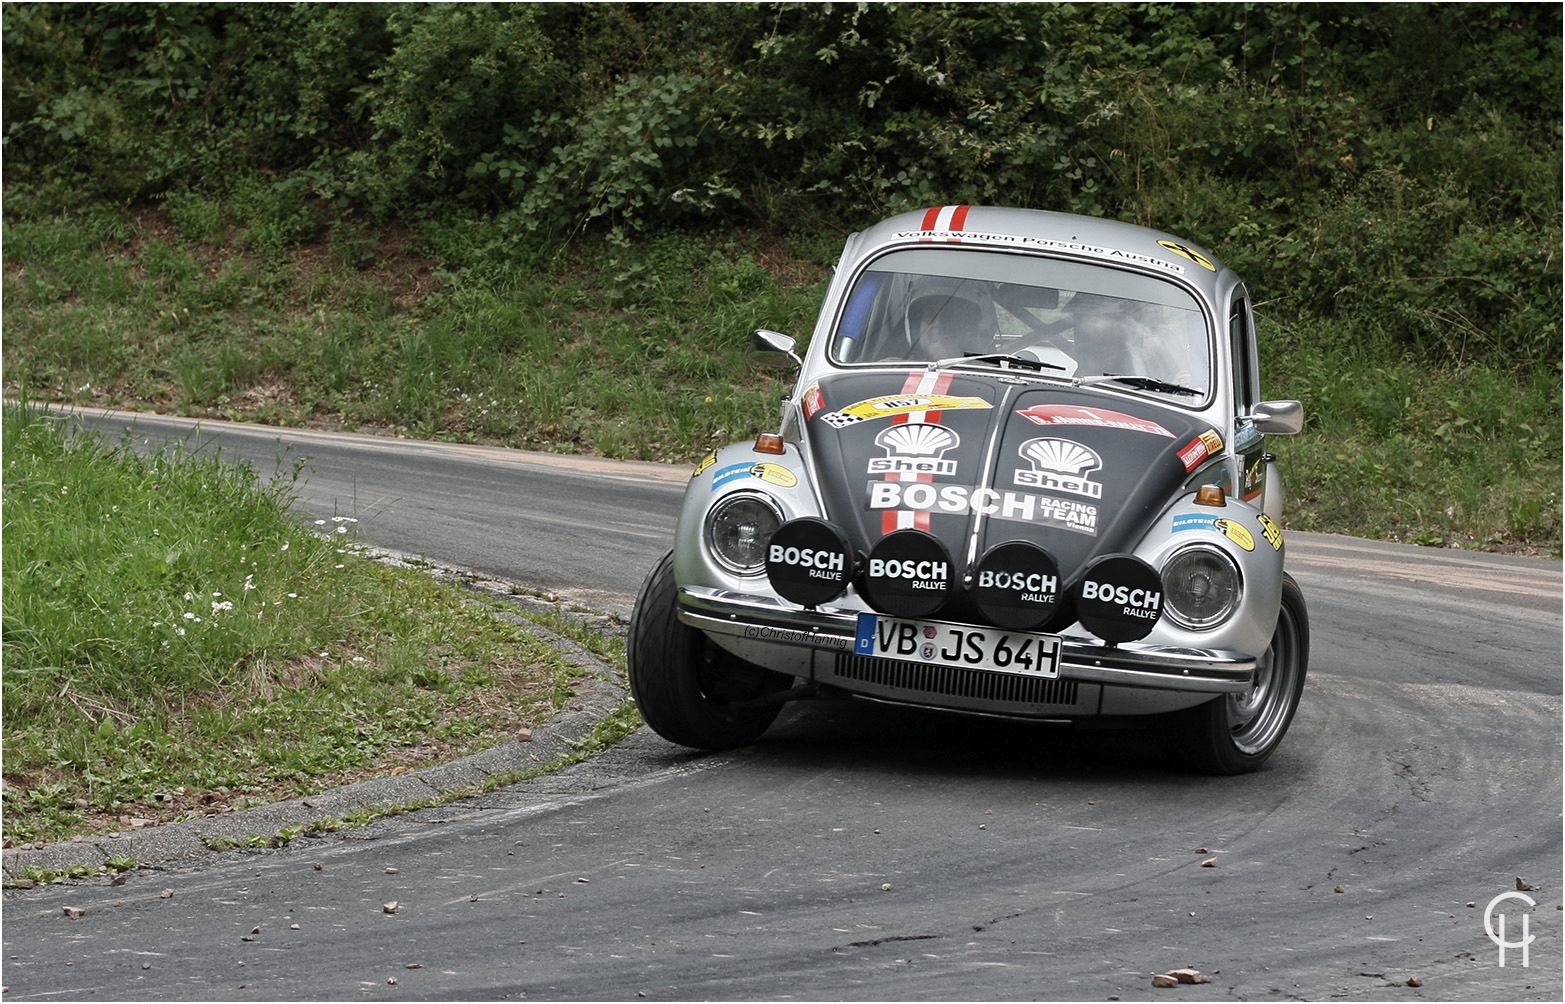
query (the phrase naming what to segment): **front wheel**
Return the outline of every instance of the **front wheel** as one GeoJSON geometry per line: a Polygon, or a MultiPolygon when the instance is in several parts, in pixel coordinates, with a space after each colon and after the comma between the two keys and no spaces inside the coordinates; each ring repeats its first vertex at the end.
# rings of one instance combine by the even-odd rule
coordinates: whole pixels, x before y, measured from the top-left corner
{"type": "Polygon", "coordinates": [[[663,557],[646,579],[637,598],[630,627],[627,660],[630,688],[644,721],[662,737],[674,743],[700,749],[725,749],[748,744],[763,734],[779,714],[781,703],[766,703],[762,699],[789,686],[792,678],[753,665],[716,646],[702,633],[680,622],[677,615],[677,593],[671,552],[663,557]]]}
{"type": "Polygon", "coordinates": [[[1285,574],[1277,626],[1269,650],[1260,658],[1250,690],[1225,696],[1170,716],[1166,724],[1168,740],[1181,761],[1192,768],[1206,773],[1230,775],[1257,771],[1277,747],[1289,727],[1302,692],[1308,665],[1309,635],[1307,613],[1302,594],[1294,580],[1285,574]]]}

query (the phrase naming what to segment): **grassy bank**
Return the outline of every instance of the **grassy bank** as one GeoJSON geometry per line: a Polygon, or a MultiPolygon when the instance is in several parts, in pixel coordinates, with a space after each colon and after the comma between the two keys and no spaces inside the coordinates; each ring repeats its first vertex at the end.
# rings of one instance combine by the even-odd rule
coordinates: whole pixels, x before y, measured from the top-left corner
{"type": "Polygon", "coordinates": [[[6,405],[3,418],[4,455],[4,836],[11,843],[128,828],[314,791],[376,773],[445,760],[515,737],[517,729],[545,719],[569,694],[570,678],[551,647],[458,589],[438,585],[424,574],[382,567],[356,553],[351,519],[305,524],[288,512],[290,471],[264,482],[253,472],[168,448],[146,457],[124,442],[87,437],[32,409],[6,405]]]}
{"type": "MultiPolygon", "coordinates": [[[[487,221],[460,218],[378,233],[280,215],[277,206],[236,197],[221,202],[183,194],[155,207],[31,215],[9,207],[5,225],[4,354],[6,388],[51,400],[295,425],[311,424],[635,459],[691,461],[711,443],[750,436],[771,423],[785,382],[746,359],[747,331],[762,325],[806,337],[843,235],[782,236],[741,231],[666,234],[630,244],[589,235],[562,247],[542,246],[487,221]],[[315,234],[289,246],[277,234],[315,234]]],[[[1560,551],[1561,389],[1558,367],[1504,368],[1490,362],[1433,367],[1369,322],[1304,319],[1267,311],[1262,303],[1263,381],[1267,395],[1306,403],[1307,432],[1275,444],[1290,495],[1285,521],[1291,527],[1418,543],[1557,555],[1560,551]]]]}

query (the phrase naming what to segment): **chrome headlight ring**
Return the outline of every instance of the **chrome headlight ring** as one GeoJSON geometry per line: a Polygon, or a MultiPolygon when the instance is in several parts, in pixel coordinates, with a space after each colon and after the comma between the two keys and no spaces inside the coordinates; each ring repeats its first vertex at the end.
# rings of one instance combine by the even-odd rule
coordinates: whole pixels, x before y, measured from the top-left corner
{"type": "Polygon", "coordinates": [[[1191,631],[1212,630],[1227,622],[1239,608],[1243,593],[1242,574],[1233,559],[1221,549],[1210,544],[1197,542],[1178,549],[1165,561],[1161,572],[1165,601],[1165,612],[1176,625],[1191,631]]]}
{"type": "Polygon", "coordinates": [[[724,496],[709,509],[705,517],[704,538],[708,551],[716,562],[726,570],[742,576],[760,575],[765,573],[766,547],[772,535],[784,521],[780,507],[767,495],[752,491],[735,491],[724,496]]]}

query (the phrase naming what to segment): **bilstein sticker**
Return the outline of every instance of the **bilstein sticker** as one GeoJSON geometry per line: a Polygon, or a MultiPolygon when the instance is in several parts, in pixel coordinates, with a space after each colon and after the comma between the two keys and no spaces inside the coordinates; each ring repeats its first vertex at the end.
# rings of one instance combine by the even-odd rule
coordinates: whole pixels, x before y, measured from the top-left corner
{"type": "Polygon", "coordinates": [[[822,414],[822,420],[834,428],[843,428],[865,421],[924,411],[987,409],[993,406],[982,398],[929,394],[919,395],[892,395],[864,400],[834,412],[822,414]]]}
{"type": "Polygon", "coordinates": [[[752,477],[780,487],[794,487],[798,483],[796,475],[789,469],[777,464],[764,463],[730,465],[713,474],[712,487],[714,491],[723,485],[741,478],[752,477]]]}
{"type": "Polygon", "coordinates": [[[1096,506],[1077,501],[1036,494],[961,485],[938,485],[926,483],[870,482],[868,504],[870,511],[903,510],[918,512],[938,512],[959,515],[978,513],[999,519],[1052,526],[1088,535],[1096,535],[1098,510],[1096,506]]]}
{"type": "Polygon", "coordinates": [[[1171,532],[1180,532],[1194,530],[1214,530],[1215,517],[1193,514],[1184,514],[1173,517],[1171,532]]]}
{"type": "Polygon", "coordinates": [[[1283,537],[1281,529],[1271,518],[1264,513],[1257,513],[1257,519],[1262,529],[1262,534],[1265,540],[1276,550],[1280,550],[1283,543],[1283,537]]]}
{"type": "Polygon", "coordinates": [[[1158,423],[1115,411],[1103,409],[1064,405],[1040,405],[1019,409],[1016,413],[1034,424],[1042,426],[1081,426],[1123,429],[1174,438],[1173,434],[1158,423]]]}
{"type": "Polygon", "coordinates": [[[1247,551],[1253,551],[1255,544],[1253,536],[1247,529],[1235,521],[1225,518],[1218,518],[1213,521],[1213,527],[1237,545],[1247,551]]]}

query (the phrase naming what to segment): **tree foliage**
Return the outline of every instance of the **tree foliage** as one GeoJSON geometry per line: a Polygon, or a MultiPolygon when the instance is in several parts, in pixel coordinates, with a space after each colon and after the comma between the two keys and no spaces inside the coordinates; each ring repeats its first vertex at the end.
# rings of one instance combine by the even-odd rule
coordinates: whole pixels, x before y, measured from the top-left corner
{"type": "Polygon", "coordinates": [[[1187,235],[1225,256],[1277,310],[1355,320],[1391,343],[1451,360],[1478,356],[1559,363],[1561,8],[1546,4],[324,4],[11,4],[3,7],[5,170],[40,205],[223,192],[257,181],[371,218],[484,213],[548,239],[596,225],[632,230],[741,219],[776,228],[858,224],[897,209],[954,201],[1020,205],[1117,217],[1187,235]]]}

